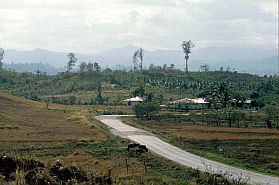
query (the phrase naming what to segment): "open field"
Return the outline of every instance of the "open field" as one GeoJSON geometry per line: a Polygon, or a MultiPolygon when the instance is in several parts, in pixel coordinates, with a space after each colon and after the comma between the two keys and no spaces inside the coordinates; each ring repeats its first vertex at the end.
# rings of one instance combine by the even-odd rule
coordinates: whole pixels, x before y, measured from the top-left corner
{"type": "Polygon", "coordinates": [[[278,151],[279,132],[275,129],[255,128],[237,128],[217,127],[213,127],[185,122],[178,123],[160,120],[162,121],[135,121],[134,118],[125,118],[125,123],[148,130],[156,134],[168,142],[195,154],[214,160],[238,167],[252,170],[268,174],[278,175],[279,154],[278,151]]]}
{"type": "Polygon", "coordinates": [[[225,181],[222,177],[201,173],[195,170],[183,167],[173,162],[161,158],[150,153],[140,155],[132,154],[127,155],[127,148],[128,141],[112,136],[99,122],[88,119],[89,111],[79,106],[73,106],[65,113],[63,113],[63,106],[57,105],[49,105],[50,110],[46,111],[44,103],[31,101],[1,93],[0,98],[0,154],[22,158],[35,159],[43,162],[49,165],[58,159],[66,165],[73,165],[83,169],[89,174],[107,175],[110,173],[113,180],[116,184],[207,184],[211,179],[225,181]],[[128,165],[128,170],[127,172],[126,160],[128,165]]]}

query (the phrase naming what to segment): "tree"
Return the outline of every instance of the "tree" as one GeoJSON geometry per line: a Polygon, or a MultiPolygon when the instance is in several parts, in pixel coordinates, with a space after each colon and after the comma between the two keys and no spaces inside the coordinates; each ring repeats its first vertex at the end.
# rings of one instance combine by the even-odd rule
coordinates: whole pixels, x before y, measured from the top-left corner
{"type": "Polygon", "coordinates": [[[143,67],[142,63],[143,65],[143,61],[144,51],[141,47],[138,51],[138,57],[140,61],[139,67],[142,72],[143,67]]]}
{"type": "Polygon", "coordinates": [[[143,86],[139,86],[141,87],[137,87],[132,93],[132,94],[135,98],[137,96],[144,97],[146,95],[145,88],[144,90],[143,86]]]}
{"type": "Polygon", "coordinates": [[[76,58],[74,53],[69,52],[67,56],[69,60],[67,64],[67,70],[68,72],[72,70],[72,69],[75,65],[76,61],[77,63],[77,58],[76,58]]]}
{"type": "Polygon", "coordinates": [[[145,102],[135,105],[134,109],[135,113],[138,118],[142,118],[146,117],[149,120],[151,120],[153,115],[157,113],[160,108],[159,104],[156,102],[145,102]]]}
{"type": "Polygon", "coordinates": [[[5,55],[5,53],[4,49],[1,49],[0,54],[0,68],[1,70],[3,66],[3,62],[2,61],[5,55]]]}
{"type": "Polygon", "coordinates": [[[267,127],[270,128],[272,127],[272,122],[276,123],[276,127],[278,128],[279,124],[279,107],[277,106],[271,105],[269,105],[265,107],[264,110],[267,116],[267,127]]]}
{"type": "Polygon", "coordinates": [[[191,53],[191,49],[195,46],[194,45],[191,40],[187,41],[182,41],[182,44],[181,44],[183,51],[185,55],[184,60],[185,58],[185,72],[188,73],[188,66],[189,54],[191,53]]]}
{"type": "Polygon", "coordinates": [[[39,69],[37,70],[36,71],[37,76],[41,76],[39,75],[43,72],[39,70],[39,69]]]}
{"type": "Polygon", "coordinates": [[[259,97],[259,93],[256,91],[252,91],[251,95],[250,93],[250,98],[253,99],[258,99],[259,97]]]}
{"type": "Polygon", "coordinates": [[[95,100],[96,103],[102,105],[104,102],[104,100],[101,94],[101,82],[98,82],[97,96],[95,100]]]}
{"type": "Polygon", "coordinates": [[[200,70],[205,72],[209,71],[209,65],[207,64],[203,64],[200,66],[200,70]]]}
{"type": "Polygon", "coordinates": [[[101,68],[97,62],[94,62],[93,67],[96,72],[100,72],[101,70],[101,68]]]}
{"type": "Polygon", "coordinates": [[[142,63],[143,63],[144,50],[141,48],[140,48],[134,52],[133,56],[133,60],[134,70],[137,70],[139,68],[142,72],[143,67],[142,63]],[[138,62],[139,60],[139,64],[138,62]]]}
{"type": "Polygon", "coordinates": [[[133,55],[133,60],[134,70],[135,72],[138,68],[138,50],[136,50],[133,55]]]}
{"type": "Polygon", "coordinates": [[[94,65],[93,63],[89,62],[88,61],[87,68],[88,71],[93,71],[94,65]]]}
{"type": "Polygon", "coordinates": [[[79,66],[80,70],[81,74],[82,73],[86,70],[87,66],[86,62],[81,62],[79,66]]]}

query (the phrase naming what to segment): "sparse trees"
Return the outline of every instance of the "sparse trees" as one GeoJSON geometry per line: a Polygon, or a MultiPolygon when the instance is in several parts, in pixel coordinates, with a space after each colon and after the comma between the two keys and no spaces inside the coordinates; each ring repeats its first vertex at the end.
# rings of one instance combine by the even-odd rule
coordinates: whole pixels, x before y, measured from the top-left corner
{"type": "Polygon", "coordinates": [[[207,64],[203,64],[200,66],[200,70],[205,72],[209,71],[209,65],[207,64]]]}
{"type": "Polygon", "coordinates": [[[95,62],[94,63],[88,62],[89,63],[83,62],[81,64],[80,62],[79,69],[80,67],[80,72],[82,73],[86,71],[90,71],[88,72],[93,71],[100,72],[101,70],[101,65],[100,67],[99,63],[95,62]]]}
{"type": "Polygon", "coordinates": [[[67,64],[67,71],[70,72],[75,65],[76,61],[77,63],[77,58],[76,58],[74,53],[69,52],[67,56],[69,60],[67,64]]]}
{"type": "Polygon", "coordinates": [[[5,53],[4,49],[1,49],[0,54],[0,68],[1,70],[3,66],[3,62],[2,61],[5,55],[5,53]]]}
{"type": "Polygon", "coordinates": [[[189,54],[191,53],[191,49],[195,46],[194,45],[191,40],[187,41],[182,41],[182,44],[181,44],[183,51],[185,55],[184,60],[185,58],[185,72],[188,73],[188,66],[189,54]]]}

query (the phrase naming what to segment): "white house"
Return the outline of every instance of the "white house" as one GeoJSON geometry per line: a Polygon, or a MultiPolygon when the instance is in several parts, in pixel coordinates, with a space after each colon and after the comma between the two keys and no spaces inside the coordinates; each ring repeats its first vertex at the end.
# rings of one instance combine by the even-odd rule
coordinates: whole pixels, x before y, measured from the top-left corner
{"type": "Polygon", "coordinates": [[[206,99],[200,98],[192,99],[188,98],[184,98],[184,99],[177,100],[169,103],[172,104],[176,104],[180,103],[189,104],[208,104],[210,103],[204,100],[206,99]]]}
{"type": "Polygon", "coordinates": [[[144,101],[142,97],[137,97],[139,96],[135,97],[133,97],[125,100],[123,101],[128,103],[127,104],[129,107],[133,107],[138,104],[144,101]]]}
{"type": "Polygon", "coordinates": [[[191,98],[185,98],[183,99],[182,99],[170,102],[170,108],[172,108],[180,110],[187,110],[192,109],[190,110],[203,109],[207,109],[210,105],[211,104],[204,99],[202,98],[189,99],[191,98]]]}

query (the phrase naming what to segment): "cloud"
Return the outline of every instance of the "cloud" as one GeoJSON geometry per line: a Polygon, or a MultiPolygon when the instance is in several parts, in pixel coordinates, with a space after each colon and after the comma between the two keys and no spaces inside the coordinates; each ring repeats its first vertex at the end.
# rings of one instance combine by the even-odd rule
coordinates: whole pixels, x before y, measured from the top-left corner
{"type": "Polygon", "coordinates": [[[274,8],[277,4],[277,0],[233,0],[143,0],[139,1],[133,0],[82,0],[78,1],[74,0],[7,0],[0,0],[1,7],[0,8],[0,47],[6,48],[25,49],[41,48],[60,51],[74,51],[86,53],[97,52],[106,49],[128,45],[135,45],[149,49],[164,48],[176,49],[180,47],[181,40],[190,39],[194,41],[197,47],[220,46],[253,47],[271,48],[278,47],[278,9],[274,8]]]}

